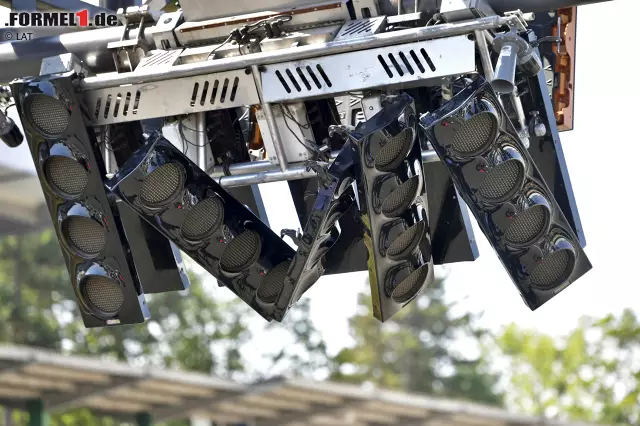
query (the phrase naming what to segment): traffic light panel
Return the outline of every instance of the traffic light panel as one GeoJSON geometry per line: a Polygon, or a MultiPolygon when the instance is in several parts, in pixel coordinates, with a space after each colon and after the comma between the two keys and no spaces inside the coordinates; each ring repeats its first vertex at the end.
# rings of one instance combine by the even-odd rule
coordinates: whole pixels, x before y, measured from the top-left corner
{"type": "Polygon", "coordinates": [[[495,250],[527,305],[534,311],[591,269],[590,263],[562,212],[490,85],[479,77],[439,109],[420,118],[420,123],[425,135],[449,171],[461,195],[476,218],[483,232],[495,250]]]}
{"type": "Polygon", "coordinates": [[[106,184],[108,188],[162,234],[182,250],[267,320],[273,319],[276,303],[266,303],[258,298],[258,289],[270,273],[283,262],[294,258],[294,250],[248,209],[234,198],[209,176],[157,132],[149,137],[148,142],[135,153],[106,184]]]}
{"type": "Polygon", "coordinates": [[[417,119],[412,99],[407,93],[387,98],[380,112],[358,126],[349,136],[358,148],[359,164],[358,197],[364,232],[364,239],[368,252],[368,265],[374,317],[384,322],[417,296],[421,290],[433,282],[434,275],[429,226],[427,197],[422,164],[421,149],[416,127],[417,119]]]}
{"type": "Polygon", "coordinates": [[[74,90],[72,73],[52,78],[27,79],[15,82],[12,87],[18,110],[26,132],[26,137],[61,247],[86,328],[108,325],[142,323],[149,316],[143,292],[113,198],[109,197],[103,185],[105,169],[96,138],[91,129],[85,127],[83,107],[74,90]]]}

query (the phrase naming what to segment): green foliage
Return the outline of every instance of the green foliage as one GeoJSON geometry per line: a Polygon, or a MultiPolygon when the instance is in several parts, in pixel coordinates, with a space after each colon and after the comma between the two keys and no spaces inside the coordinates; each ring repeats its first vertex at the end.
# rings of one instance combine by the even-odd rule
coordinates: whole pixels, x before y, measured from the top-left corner
{"type": "Polygon", "coordinates": [[[268,328],[275,328],[288,334],[291,340],[290,344],[283,345],[275,352],[266,354],[270,367],[266,369],[270,375],[279,374],[301,377],[312,377],[316,375],[328,373],[330,363],[325,342],[321,334],[314,325],[310,317],[310,298],[303,298],[291,309],[282,324],[272,323],[268,328]]]}
{"type": "MultiPolygon", "coordinates": [[[[214,374],[220,377],[231,377],[245,370],[244,361],[240,355],[240,347],[251,337],[245,322],[248,310],[243,303],[236,299],[231,302],[222,302],[213,297],[216,291],[228,291],[214,285],[206,286],[194,275],[190,275],[192,286],[188,291],[153,295],[146,295],[152,319],[148,324],[92,329],[86,329],[82,322],[57,238],[52,230],[41,233],[0,239],[0,342],[41,347],[73,354],[100,355],[123,361],[135,361],[146,365],[175,367],[214,374]]],[[[98,419],[85,409],[51,417],[53,426],[116,426],[110,419],[98,419]]],[[[24,425],[25,413],[15,412],[16,425],[24,425]]]]}
{"type": "Polygon", "coordinates": [[[637,424],[640,416],[640,322],[633,311],[626,309],[620,317],[608,316],[602,319],[583,318],[577,328],[562,339],[555,339],[543,334],[518,328],[513,324],[507,327],[497,339],[499,349],[507,356],[508,368],[507,374],[510,381],[509,402],[517,408],[537,415],[619,425],[637,424]]]}
{"type": "Polygon", "coordinates": [[[49,231],[39,234],[6,237],[0,240],[0,341],[41,347],[60,350],[63,336],[61,325],[64,319],[62,313],[69,311],[69,301],[73,299],[73,293],[69,285],[62,285],[68,278],[68,274],[62,265],[63,261],[58,241],[53,232],[49,231]]]}
{"type": "Polygon", "coordinates": [[[340,381],[359,383],[368,381],[383,387],[447,397],[472,400],[494,405],[500,405],[503,397],[494,390],[497,378],[488,372],[488,367],[482,357],[468,358],[452,348],[461,340],[475,348],[484,331],[473,328],[474,318],[470,315],[454,316],[451,306],[444,302],[444,280],[437,280],[435,284],[384,324],[373,318],[370,303],[366,294],[360,294],[358,313],[349,321],[355,346],[341,351],[334,360],[332,379],[340,381]]]}

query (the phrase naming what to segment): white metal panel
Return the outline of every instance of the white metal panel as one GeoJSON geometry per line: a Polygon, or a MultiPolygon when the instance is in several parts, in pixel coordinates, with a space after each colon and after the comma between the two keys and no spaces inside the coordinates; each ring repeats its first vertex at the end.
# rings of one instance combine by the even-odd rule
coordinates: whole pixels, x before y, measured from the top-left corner
{"type": "Polygon", "coordinates": [[[475,43],[466,36],[452,37],[334,55],[306,60],[294,61],[267,66],[262,78],[265,100],[269,103],[324,96],[393,85],[427,85],[438,81],[443,78],[467,73],[475,71],[475,43]]]}
{"type": "Polygon", "coordinates": [[[230,108],[260,103],[253,77],[242,70],[230,71],[176,79],[169,78],[159,82],[93,90],[85,92],[85,98],[89,112],[93,116],[92,124],[100,125],[178,115],[188,114],[196,112],[230,108]]]}

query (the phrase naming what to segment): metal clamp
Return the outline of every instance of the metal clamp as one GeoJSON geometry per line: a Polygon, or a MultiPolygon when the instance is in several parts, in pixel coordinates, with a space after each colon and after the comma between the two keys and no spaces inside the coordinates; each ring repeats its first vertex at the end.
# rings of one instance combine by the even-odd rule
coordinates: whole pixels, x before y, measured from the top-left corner
{"type": "Polygon", "coordinates": [[[106,46],[112,53],[117,72],[133,72],[139,63],[149,51],[149,46],[146,40],[143,36],[143,30],[145,23],[155,23],[154,19],[150,12],[149,7],[145,6],[128,7],[126,11],[122,8],[118,9],[117,16],[124,26],[121,40],[116,42],[111,42],[106,46]],[[137,37],[134,39],[129,39],[130,31],[137,29],[137,37]]]}
{"type": "Polygon", "coordinates": [[[528,27],[528,21],[535,19],[535,15],[531,13],[524,13],[518,9],[519,10],[504,12],[506,17],[512,18],[510,24],[514,26],[517,31],[526,31],[528,27]]]}

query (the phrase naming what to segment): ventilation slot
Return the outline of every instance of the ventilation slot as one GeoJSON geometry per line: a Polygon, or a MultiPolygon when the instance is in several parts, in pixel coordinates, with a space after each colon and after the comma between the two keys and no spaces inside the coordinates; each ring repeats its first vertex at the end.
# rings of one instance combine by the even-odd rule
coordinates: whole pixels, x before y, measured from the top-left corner
{"type": "Polygon", "coordinates": [[[137,90],[136,95],[133,108],[133,114],[136,115],[138,111],[140,99],[141,99],[141,92],[137,90]]]}
{"type": "Polygon", "coordinates": [[[286,71],[286,73],[295,88],[298,92],[301,92],[301,88],[294,76],[288,68],[286,71]]]}
{"type": "Polygon", "coordinates": [[[220,103],[224,103],[226,98],[229,84],[229,79],[227,78],[225,78],[222,88],[221,93],[220,99],[220,103]]]}
{"type": "Polygon", "coordinates": [[[404,72],[401,67],[397,61],[395,57],[392,53],[389,53],[388,55],[389,59],[395,68],[398,73],[400,77],[404,76],[404,72]]]}
{"type": "Polygon", "coordinates": [[[291,93],[291,89],[279,70],[277,70],[276,73],[276,75],[280,81],[287,93],[291,93]]]}
{"type": "Polygon", "coordinates": [[[102,104],[102,98],[98,98],[96,102],[95,108],[94,111],[94,119],[98,120],[100,112],[102,104]]]}
{"type": "Polygon", "coordinates": [[[109,94],[106,101],[104,113],[104,117],[106,120],[109,116],[110,109],[112,100],[112,96],[113,95],[109,94]]]}
{"type": "Polygon", "coordinates": [[[123,109],[123,116],[127,116],[130,107],[131,97],[131,93],[129,92],[127,92],[123,109]]]}
{"type": "Polygon", "coordinates": [[[301,80],[305,86],[306,86],[307,90],[311,90],[311,86],[305,75],[304,75],[302,70],[298,67],[296,70],[301,80]]]}
{"type": "Polygon", "coordinates": [[[345,30],[341,36],[351,36],[365,33],[369,32],[374,27],[376,23],[371,21],[365,21],[363,22],[359,22],[351,25],[345,30]]]}
{"type": "Polygon", "coordinates": [[[117,117],[118,116],[121,100],[121,95],[120,93],[116,96],[116,100],[114,108],[113,117],[117,117]]]}
{"type": "Polygon", "coordinates": [[[408,72],[412,75],[414,74],[414,70],[403,52],[400,52],[399,55],[405,66],[408,72]]]}
{"type": "Polygon", "coordinates": [[[204,106],[206,101],[208,91],[209,87],[209,83],[208,81],[204,83],[204,85],[201,97],[200,98],[200,102],[201,106],[204,106]]]}
{"type": "Polygon", "coordinates": [[[427,63],[432,72],[436,72],[436,68],[433,62],[428,54],[424,48],[423,47],[420,51],[422,55],[427,63]]]}
{"type": "Polygon", "coordinates": [[[196,82],[194,85],[191,100],[191,104],[190,102],[191,107],[194,107],[196,103],[197,96],[199,91],[199,83],[196,82]]]}
{"type": "Polygon", "coordinates": [[[125,117],[129,115],[130,111],[133,115],[137,114],[141,93],[140,91],[137,91],[132,105],[132,92],[126,92],[125,94],[119,93],[115,95],[108,94],[103,105],[103,98],[99,97],[96,101],[93,113],[94,120],[102,119],[117,118],[119,114],[125,117]],[[113,111],[111,111],[111,107],[113,104],[113,111]]]}
{"type": "Polygon", "coordinates": [[[195,107],[198,102],[200,106],[205,106],[208,99],[209,105],[224,103],[225,101],[234,102],[236,97],[240,82],[239,77],[235,77],[231,83],[229,78],[225,78],[220,88],[220,80],[206,81],[202,83],[202,91],[200,94],[200,90],[201,83],[195,83],[192,94],[191,102],[191,106],[195,107]],[[220,95],[218,100],[218,94],[220,95]]]}
{"type": "Polygon", "coordinates": [[[378,59],[390,79],[394,77],[394,69],[400,78],[406,74],[415,75],[418,71],[422,74],[427,71],[427,66],[433,72],[437,71],[435,65],[424,48],[421,48],[418,55],[415,50],[410,50],[408,54],[404,52],[400,52],[396,55],[389,53],[387,59],[381,55],[378,55],[378,59]]]}
{"type": "Polygon", "coordinates": [[[328,87],[332,87],[332,84],[330,80],[320,64],[317,64],[316,67],[321,76],[327,85],[328,87]]]}
{"type": "Polygon", "coordinates": [[[389,77],[392,78],[393,76],[393,74],[382,55],[378,55],[378,59],[381,64],[389,77]]]}
{"type": "Polygon", "coordinates": [[[307,66],[306,69],[311,78],[314,82],[318,89],[321,89],[322,87],[322,86],[318,78],[315,74],[313,70],[310,66],[307,66]]]}
{"type": "Polygon", "coordinates": [[[235,99],[237,91],[239,84],[239,77],[235,77],[232,88],[229,100],[232,102],[236,100],[235,99]]]}
{"type": "Polygon", "coordinates": [[[210,103],[211,104],[213,105],[215,103],[217,94],[218,92],[219,81],[217,80],[215,80],[213,86],[211,94],[210,103]]]}
{"type": "Polygon", "coordinates": [[[420,71],[420,73],[424,73],[426,71],[420,60],[414,50],[410,50],[410,55],[420,71]]]}
{"type": "MultiPolygon", "coordinates": [[[[168,51],[154,55],[141,65],[143,67],[155,66],[160,65],[169,61],[173,59],[172,58],[174,53],[173,51],[168,51]]],[[[162,40],[163,47],[168,46],[164,48],[168,50],[170,44],[167,40],[162,40]]]]}

